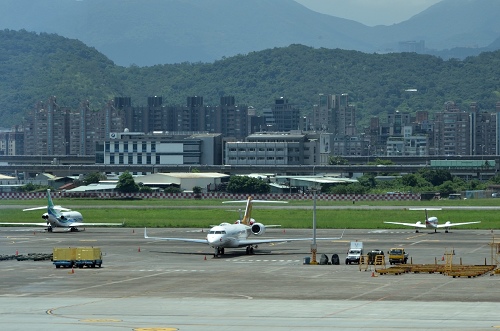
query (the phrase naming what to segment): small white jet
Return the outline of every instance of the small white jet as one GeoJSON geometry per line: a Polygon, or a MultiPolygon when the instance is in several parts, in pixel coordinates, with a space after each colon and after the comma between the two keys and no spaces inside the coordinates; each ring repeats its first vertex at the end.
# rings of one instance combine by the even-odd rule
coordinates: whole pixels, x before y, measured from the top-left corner
{"type": "Polygon", "coordinates": [[[54,228],[58,227],[65,228],[69,228],[71,232],[78,231],[78,227],[85,226],[121,226],[121,223],[84,223],[82,214],[77,211],[73,211],[69,209],[54,205],[50,193],[50,189],[47,190],[47,197],[48,203],[46,207],[38,207],[23,209],[23,211],[28,211],[46,209],[48,211],[41,216],[46,221],[42,223],[0,223],[0,225],[30,225],[47,227],[47,232],[52,232],[54,228]]]}
{"type": "Polygon", "coordinates": [[[419,221],[415,223],[393,222],[386,221],[385,223],[401,225],[415,227],[415,232],[419,234],[419,228],[434,229],[434,232],[437,232],[437,229],[441,228],[445,228],[445,233],[448,233],[450,227],[463,225],[480,223],[480,221],[470,222],[453,223],[449,222],[449,221],[443,224],[438,224],[438,218],[434,216],[428,217],[428,210],[441,210],[441,208],[411,208],[409,210],[425,210],[425,222],[419,221]]]}
{"type": "MultiPolygon", "coordinates": [[[[177,238],[148,237],[146,227],[144,230],[144,238],[156,240],[177,241],[206,244],[214,248],[214,257],[219,257],[224,254],[226,248],[237,248],[246,247],[246,254],[253,254],[255,249],[259,244],[283,242],[302,241],[312,241],[314,238],[279,238],[257,239],[247,239],[251,235],[259,236],[265,233],[267,227],[278,227],[281,225],[265,225],[256,221],[251,217],[252,205],[253,202],[264,202],[285,203],[287,202],[275,201],[254,200],[249,196],[247,200],[239,201],[229,201],[223,203],[243,202],[247,203],[243,218],[233,223],[229,223],[225,222],[212,227],[209,231],[205,239],[177,238]]],[[[343,236],[334,238],[316,238],[316,240],[338,240],[343,236]]]]}

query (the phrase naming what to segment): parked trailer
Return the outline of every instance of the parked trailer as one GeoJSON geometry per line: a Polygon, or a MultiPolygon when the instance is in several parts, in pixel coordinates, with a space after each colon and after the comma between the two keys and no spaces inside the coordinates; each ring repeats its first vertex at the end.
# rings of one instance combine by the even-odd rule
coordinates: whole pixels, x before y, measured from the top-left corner
{"type": "Polygon", "coordinates": [[[76,257],[75,266],[79,268],[84,268],[82,267],[86,266],[94,268],[95,266],[101,267],[102,263],[102,254],[100,248],[92,247],[81,247],[76,249],[76,257]]]}
{"type": "Polygon", "coordinates": [[[101,268],[102,262],[102,253],[100,248],[94,247],[70,247],[66,248],[53,248],[53,263],[57,268],[64,267],[72,268],[73,267],[83,268],[84,266],[93,267],[97,266],[101,268]]]}
{"type": "Polygon", "coordinates": [[[57,267],[55,268],[66,267],[70,268],[73,267],[76,260],[76,248],[68,247],[66,248],[53,248],[53,256],[52,258],[53,264],[57,267]]]}

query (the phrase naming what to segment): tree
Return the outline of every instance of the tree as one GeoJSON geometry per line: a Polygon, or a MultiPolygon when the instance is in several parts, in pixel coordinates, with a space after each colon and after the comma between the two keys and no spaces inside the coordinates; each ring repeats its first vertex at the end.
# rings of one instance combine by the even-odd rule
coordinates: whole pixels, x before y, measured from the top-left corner
{"type": "Polygon", "coordinates": [[[333,155],[329,157],[328,162],[329,165],[347,165],[349,161],[341,156],[333,156],[333,155]]]}
{"type": "Polygon", "coordinates": [[[147,186],[142,183],[140,183],[138,184],[139,188],[139,192],[142,193],[149,193],[153,192],[153,189],[151,187],[147,186]]]}
{"type": "Polygon", "coordinates": [[[231,193],[244,193],[251,194],[258,193],[256,194],[266,193],[270,193],[270,186],[267,182],[262,179],[244,176],[232,176],[229,181],[227,188],[227,191],[231,193]]]}
{"type": "Polygon", "coordinates": [[[180,188],[174,186],[170,186],[164,189],[165,194],[166,193],[180,193],[182,192],[180,188]]]}
{"type": "Polygon", "coordinates": [[[100,180],[104,180],[107,178],[106,175],[103,174],[99,172],[92,172],[94,173],[89,173],[84,177],[83,182],[82,180],[83,185],[89,185],[95,183],[99,183],[100,180]]]}
{"type": "Polygon", "coordinates": [[[134,193],[139,191],[139,185],[136,184],[131,174],[127,171],[124,172],[124,173],[119,176],[118,185],[117,183],[116,189],[118,192],[125,193],[134,193]]]}
{"type": "Polygon", "coordinates": [[[437,186],[441,185],[442,184],[447,181],[452,181],[453,177],[449,171],[445,170],[431,170],[427,168],[423,168],[418,171],[424,179],[431,183],[432,185],[437,186]]]}

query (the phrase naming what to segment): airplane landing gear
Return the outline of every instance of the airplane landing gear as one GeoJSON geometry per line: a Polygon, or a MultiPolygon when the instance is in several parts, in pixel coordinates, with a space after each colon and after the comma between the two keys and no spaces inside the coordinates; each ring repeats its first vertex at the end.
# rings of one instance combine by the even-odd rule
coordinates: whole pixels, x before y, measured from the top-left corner
{"type": "Polygon", "coordinates": [[[70,232],[78,232],[79,230],[75,227],[71,227],[70,230],[70,232]]]}
{"type": "Polygon", "coordinates": [[[215,258],[219,257],[224,254],[224,248],[215,247],[214,259],[215,258]]]}
{"type": "Polygon", "coordinates": [[[254,253],[254,247],[252,246],[247,246],[246,249],[246,254],[249,255],[253,255],[254,253]]]}
{"type": "Polygon", "coordinates": [[[53,230],[54,229],[50,226],[47,227],[47,232],[52,232],[53,230]]]}

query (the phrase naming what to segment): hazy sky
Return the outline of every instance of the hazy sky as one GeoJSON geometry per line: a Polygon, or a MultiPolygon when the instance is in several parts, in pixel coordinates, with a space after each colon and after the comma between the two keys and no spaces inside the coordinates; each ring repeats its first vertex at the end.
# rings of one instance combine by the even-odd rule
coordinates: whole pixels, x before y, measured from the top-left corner
{"type": "Polygon", "coordinates": [[[407,20],[414,15],[441,1],[442,0],[294,0],[312,10],[333,16],[350,19],[354,20],[369,26],[380,25],[389,25],[407,20]]]}

